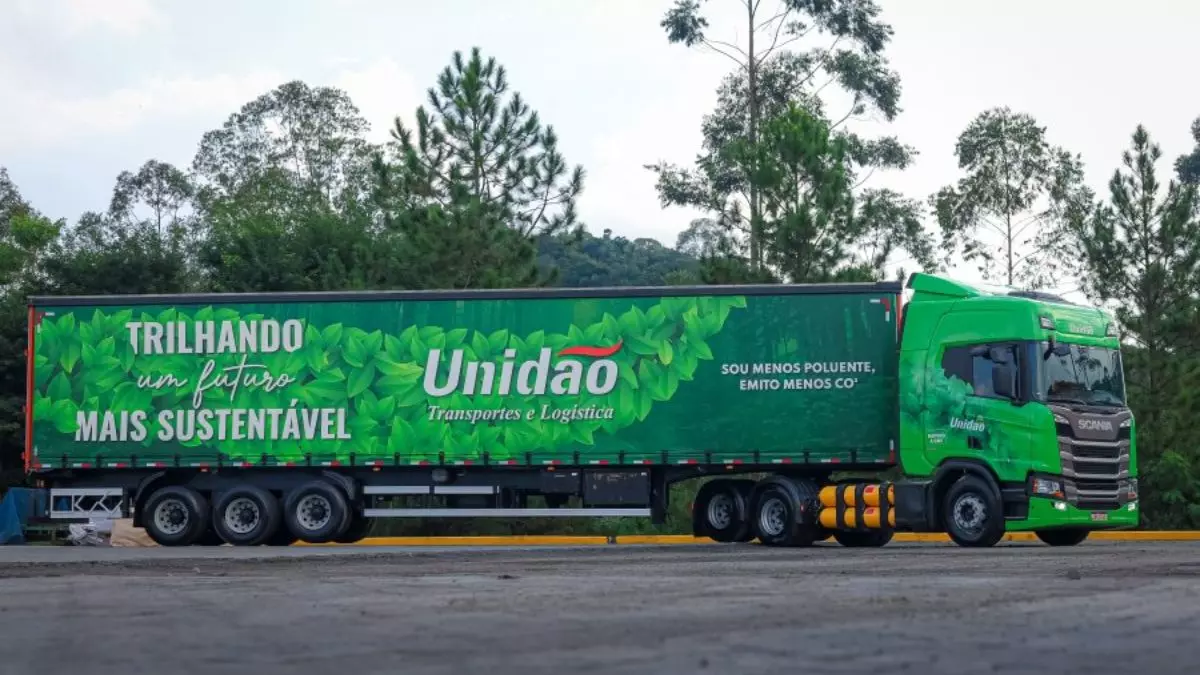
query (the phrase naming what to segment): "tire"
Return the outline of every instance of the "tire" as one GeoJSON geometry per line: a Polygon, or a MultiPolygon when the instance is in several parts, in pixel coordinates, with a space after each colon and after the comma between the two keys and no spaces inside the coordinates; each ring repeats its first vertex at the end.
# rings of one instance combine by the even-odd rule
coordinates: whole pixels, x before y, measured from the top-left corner
{"type": "Polygon", "coordinates": [[[288,493],[284,506],[284,521],[288,530],[296,539],[309,543],[326,543],[334,541],[345,533],[350,525],[352,516],[346,496],[340,489],[325,481],[315,480],[300,486],[288,493]]]}
{"type": "Polygon", "coordinates": [[[143,506],[146,514],[143,520],[145,530],[152,540],[160,546],[188,546],[200,540],[209,531],[211,518],[208,501],[198,492],[186,486],[165,486],[152,493],[143,506]]]}
{"type": "Polygon", "coordinates": [[[273,494],[257,486],[249,484],[237,485],[221,494],[214,503],[212,520],[214,529],[226,543],[236,546],[257,546],[268,542],[281,528],[282,521],[279,501],[273,494]]]}
{"type": "Polygon", "coordinates": [[[348,528],[343,534],[335,539],[336,542],[342,544],[352,544],[362,540],[366,537],[374,523],[374,519],[359,515],[354,515],[348,528]]]}
{"type": "Polygon", "coordinates": [[[781,478],[771,478],[759,483],[754,494],[751,524],[756,536],[763,545],[770,546],[805,547],[813,544],[817,535],[817,527],[810,523],[801,523],[798,518],[804,502],[817,498],[817,485],[807,481],[793,481],[781,478]]]}
{"type": "Polygon", "coordinates": [[[735,480],[734,483],[744,503],[747,514],[745,518],[746,526],[741,536],[737,539],[737,543],[747,543],[753,541],[756,537],[755,533],[749,522],[749,506],[751,502],[753,490],[755,486],[755,482],[751,480],[735,480]]]}
{"type": "Polygon", "coordinates": [[[1071,528],[1069,529],[1041,530],[1035,531],[1035,535],[1044,543],[1051,546],[1074,546],[1081,543],[1088,538],[1090,532],[1085,529],[1071,528]]]}
{"type": "Polygon", "coordinates": [[[852,548],[863,548],[882,547],[888,544],[893,538],[893,531],[875,530],[866,532],[852,531],[836,531],[832,533],[833,538],[842,546],[852,548]]]}
{"type": "Polygon", "coordinates": [[[747,501],[744,490],[736,481],[718,479],[705,483],[700,489],[695,500],[693,510],[693,534],[698,537],[707,537],[722,543],[748,542],[752,537],[747,517],[747,501]]]}
{"type": "Polygon", "coordinates": [[[992,547],[1003,538],[1005,531],[1003,508],[999,498],[989,483],[974,475],[968,474],[958,479],[947,491],[942,506],[942,518],[945,531],[956,544],[963,547],[992,547]]]}

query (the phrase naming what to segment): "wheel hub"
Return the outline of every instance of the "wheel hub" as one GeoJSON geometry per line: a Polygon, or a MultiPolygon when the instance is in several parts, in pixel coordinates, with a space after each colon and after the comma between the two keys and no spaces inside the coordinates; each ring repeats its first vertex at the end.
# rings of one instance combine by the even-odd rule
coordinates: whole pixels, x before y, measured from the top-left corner
{"type": "Polygon", "coordinates": [[[329,501],[323,495],[312,494],[302,498],[296,506],[296,520],[304,530],[317,530],[323,528],[329,523],[332,513],[332,507],[329,501]]]}
{"type": "Polygon", "coordinates": [[[261,518],[261,512],[257,503],[248,498],[242,497],[233,500],[226,508],[224,516],[225,526],[232,532],[243,535],[251,532],[259,525],[261,518]]]}
{"type": "Polygon", "coordinates": [[[166,499],[158,504],[154,511],[153,517],[157,529],[164,534],[173,536],[182,533],[187,527],[190,517],[189,511],[186,504],[177,499],[166,499]]]}
{"type": "Polygon", "coordinates": [[[981,499],[975,495],[968,494],[959,498],[954,505],[953,516],[955,524],[961,530],[973,533],[981,530],[987,518],[987,508],[981,499]]]}
{"type": "Polygon", "coordinates": [[[772,497],[762,504],[759,514],[759,529],[761,533],[770,536],[779,536],[786,530],[785,520],[786,508],[782,500],[777,497],[772,497]]]}
{"type": "Polygon", "coordinates": [[[726,529],[731,525],[733,518],[733,502],[729,495],[723,494],[717,494],[709,502],[707,510],[707,517],[710,525],[717,530],[722,530],[726,529]]]}

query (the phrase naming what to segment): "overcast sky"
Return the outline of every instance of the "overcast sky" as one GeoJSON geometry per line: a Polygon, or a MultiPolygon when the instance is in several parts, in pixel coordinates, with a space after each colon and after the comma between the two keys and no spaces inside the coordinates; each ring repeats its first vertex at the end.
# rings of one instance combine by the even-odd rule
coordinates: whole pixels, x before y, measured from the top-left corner
{"type": "MultiPolygon", "coordinates": [[[[646,164],[661,160],[689,162],[698,150],[700,118],[712,109],[717,85],[730,66],[722,57],[668,44],[658,23],[670,0],[0,0],[0,93],[0,161],[30,201],[48,215],[73,219],[85,210],[106,208],[115,175],[153,158],[188,166],[201,135],[253,97],[291,78],[347,89],[382,140],[396,115],[410,116],[454,50],[478,46],[508,67],[511,82],[558,132],[568,161],[583,164],[589,175],[579,211],[591,231],[654,237],[668,245],[695,214],[679,209],[661,210],[646,164]]],[[[1033,114],[1046,126],[1051,141],[1083,155],[1092,185],[1101,192],[1137,124],[1144,123],[1165,151],[1164,173],[1175,156],[1190,150],[1189,123],[1200,114],[1200,91],[1190,73],[1200,56],[1194,28],[1200,24],[1200,3],[1181,0],[1142,0],[1138,3],[1088,0],[882,0],[884,15],[896,31],[888,55],[903,81],[902,113],[896,123],[859,128],[891,132],[921,151],[915,166],[902,173],[875,176],[871,181],[922,198],[958,177],[952,152],[956,136],[978,111],[1001,104],[1033,114]]],[[[734,0],[711,0],[715,37],[737,39],[734,24],[720,21],[718,9],[734,0]]]]}

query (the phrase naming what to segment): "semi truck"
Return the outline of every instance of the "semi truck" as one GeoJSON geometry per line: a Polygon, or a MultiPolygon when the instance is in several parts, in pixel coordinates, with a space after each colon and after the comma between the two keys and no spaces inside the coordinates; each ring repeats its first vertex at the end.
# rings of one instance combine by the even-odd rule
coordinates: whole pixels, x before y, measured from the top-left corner
{"type": "Polygon", "coordinates": [[[832,538],[842,546],[883,547],[897,531],[945,533],[960,546],[987,547],[1014,531],[1031,531],[1049,545],[1076,545],[1097,529],[1135,527],[1138,521],[1135,423],[1125,398],[1119,334],[1108,313],[1048,295],[917,274],[898,282],[687,287],[35,297],[30,299],[25,467],[49,494],[51,518],[130,518],[161,546],[356,542],[378,518],[647,517],[657,525],[665,523],[673,484],[698,481],[691,512],[693,534],[723,542],[803,547],[832,538]]]}

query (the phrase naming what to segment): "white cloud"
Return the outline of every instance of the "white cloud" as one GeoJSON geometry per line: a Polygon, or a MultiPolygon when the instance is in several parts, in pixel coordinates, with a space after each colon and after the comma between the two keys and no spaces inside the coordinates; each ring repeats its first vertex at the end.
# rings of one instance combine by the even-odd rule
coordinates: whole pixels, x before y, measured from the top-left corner
{"type": "MultiPolygon", "coordinates": [[[[0,106],[0,128],[20,129],[20,134],[0,134],[0,153],[26,149],[44,149],[80,138],[127,133],[149,121],[160,122],[175,119],[211,118],[213,114],[226,115],[261,93],[282,83],[285,79],[278,73],[262,71],[236,75],[222,74],[198,77],[153,78],[97,96],[73,97],[56,95],[44,90],[25,88],[18,106],[0,106]]],[[[13,90],[11,85],[17,78],[8,78],[0,70],[0,90],[13,90]]]]}
{"type": "Polygon", "coordinates": [[[166,18],[155,5],[153,0],[67,0],[66,18],[68,28],[74,31],[82,31],[97,27],[126,35],[134,35],[151,28],[158,28],[166,25],[166,18]]]}
{"type": "Polygon", "coordinates": [[[17,0],[15,6],[17,14],[38,19],[46,19],[49,23],[70,34],[77,34],[95,29],[99,29],[127,36],[137,35],[147,30],[166,26],[168,22],[156,0],[17,0]]]}

